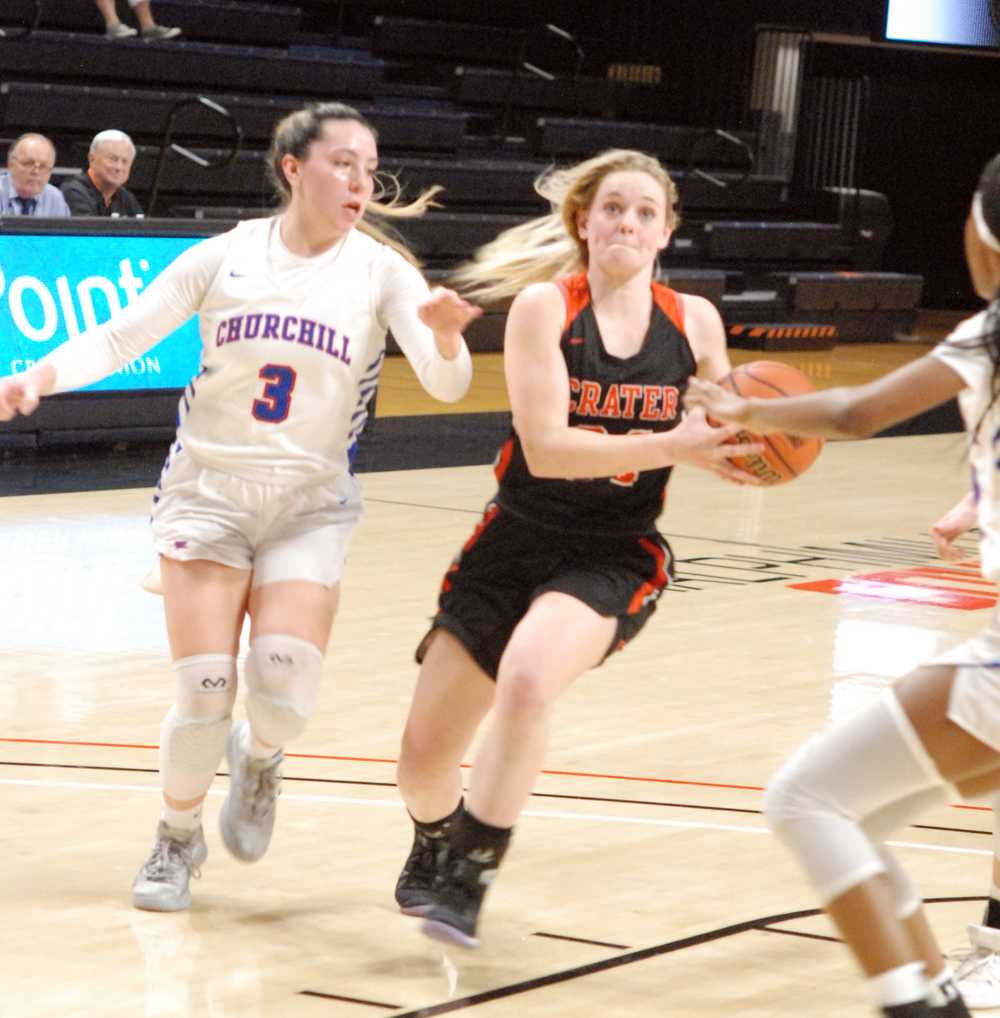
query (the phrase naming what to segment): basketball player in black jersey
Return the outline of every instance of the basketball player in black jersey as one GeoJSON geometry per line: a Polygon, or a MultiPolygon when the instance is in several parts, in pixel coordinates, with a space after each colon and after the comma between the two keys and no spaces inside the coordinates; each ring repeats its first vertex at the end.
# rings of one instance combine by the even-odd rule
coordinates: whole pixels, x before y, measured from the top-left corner
{"type": "Polygon", "coordinates": [[[676,189],[661,164],[644,154],[616,149],[538,180],[536,188],[553,203],[553,214],[505,232],[460,273],[459,283],[483,302],[516,291],[505,330],[505,367],[514,427],[497,460],[498,492],[444,578],[437,613],[416,654],[421,668],[399,755],[398,784],[417,830],[396,890],[397,903],[408,914],[422,915],[425,934],[468,947],[477,947],[476,923],[484,891],[504,855],[513,827],[543,765],[552,703],[573,681],[631,640],[649,618],[672,573],[672,552],[655,527],[673,464],[686,463],[708,469],[734,482],[751,483],[725,457],[760,447],[722,445],[736,430],[710,427],[701,413],[682,417],[680,399],[692,373],[716,380],[729,371],[723,325],[712,303],[653,282],[654,266],[675,225],[676,189]],[[460,762],[489,707],[496,709],[474,764],[467,803],[463,802],[460,762]]]}

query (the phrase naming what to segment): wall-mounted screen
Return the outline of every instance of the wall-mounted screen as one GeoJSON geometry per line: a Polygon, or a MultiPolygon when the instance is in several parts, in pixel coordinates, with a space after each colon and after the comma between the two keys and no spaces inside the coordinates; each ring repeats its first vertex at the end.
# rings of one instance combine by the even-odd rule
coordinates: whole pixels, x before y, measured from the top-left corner
{"type": "MultiPolygon", "coordinates": [[[[103,322],[137,296],[179,254],[203,238],[197,237],[42,235],[4,234],[0,239],[0,375],[21,372],[69,338],[103,322]]],[[[195,317],[135,361],[84,391],[133,391],[183,388],[199,368],[201,344],[195,317]]]]}
{"type": "Polygon", "coordinates": [[[889,41],[990,48],[1000,46],[1000,36],[992,12],[994,5],[990,0],[886,0],[885,39],[889,41]]]}

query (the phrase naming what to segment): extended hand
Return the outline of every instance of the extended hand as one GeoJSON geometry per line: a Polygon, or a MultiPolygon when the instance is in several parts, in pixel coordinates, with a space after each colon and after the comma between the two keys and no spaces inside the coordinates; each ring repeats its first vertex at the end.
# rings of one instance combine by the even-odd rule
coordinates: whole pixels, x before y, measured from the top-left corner
{"type": "Polygon", "coordinates": [[[977,511],[974,497],[970,494],[950,510],[933,525],[931,532],[939,557],[947,561],[957,561],[963,557],[962,551],[955,546],[955,542],[977,523],[977,511]]]}
{"type": "Polygon", "coordinates": [[[34,412],[37,408],[42,392],[39,378],[32,371],[21,375],[14,375],[0,378],[0,421],[9,421],[17,414],[28,415],[34,412]]]}
{"type": "Polygon", "coordinates": [[[687,410],[702,409],[707,416],[717,420],[735,423],[744,423],[749,412],[749,401],[711,382],[693,376],[688,379],[688,385],[683,402],[687,410]]]}
{"type": "Polygon", "coordinates": [[[419,319],[437,335],[460,335],[469,323],[482,314],[482,308],[463,299],[455,291],[442,287],[435,287],[427,298],[417,309],[419,319]]]}

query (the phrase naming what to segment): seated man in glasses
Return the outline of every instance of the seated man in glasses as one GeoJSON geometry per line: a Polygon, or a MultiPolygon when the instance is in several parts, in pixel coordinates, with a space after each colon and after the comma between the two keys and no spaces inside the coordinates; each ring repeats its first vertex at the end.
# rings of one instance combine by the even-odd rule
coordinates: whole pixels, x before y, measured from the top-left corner
{"type": "Polygon", "coordinates": [[[136,217],[144,214],[134,194],[124,186],[129,179],[136,152],[135,147],[130,137],[122,131],[110,129],[99,132],[92,140],[88,157],[88,169],[62,184],[62,192],[74,216],[136,217]]]}
{"type": "Polygon", "coordinates": [[[41,217],[67,217],[72,214],[61,192],[49,182],[55,163],[56,153],[54,145],[46,136],[36,133],[27,133],[20,136],[9,149],[7,159],[7,172],[0,172],[0,215],[29,215],[41,217]]]}

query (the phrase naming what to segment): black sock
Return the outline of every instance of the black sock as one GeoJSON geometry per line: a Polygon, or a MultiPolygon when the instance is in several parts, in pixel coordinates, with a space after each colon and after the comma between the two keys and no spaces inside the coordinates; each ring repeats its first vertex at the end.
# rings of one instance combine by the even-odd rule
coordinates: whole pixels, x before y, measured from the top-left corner
{"type": "Polygon", "coordinates": [[[909,1003],[891,1006],[883,1006],[882,1013],[886,1018],[934,1018],[935,1012],[926,999],[909,1003]]]}
{"type": "Polygon", "coordinates": [[[983,919],[983,925],[996,929],[1000,929],[1000,901],[990,895],[985,908],[983,919]]]}
{"type": "Polygon", "coordinates": [[[493,862],[498,865],[507,850],[513,829],[496,827],[487,824],[479,820],[470,812],[466,810],[454,834],[454,846],[456,854],[467,857],[474,853],[477,857],[475,861],[485,863],[493,862]],[[492,854],[492,859],[487,857],[492,854]]]}
{"type": "Polygon", "coordinates": [[[411,819],[417,831],[432,839],[437,839],[447,836],[452,833],[461,818],[465,813],[463,798],[454,811],[441,819],[430,822],[419,821],[410,814],[411,819]]]}

